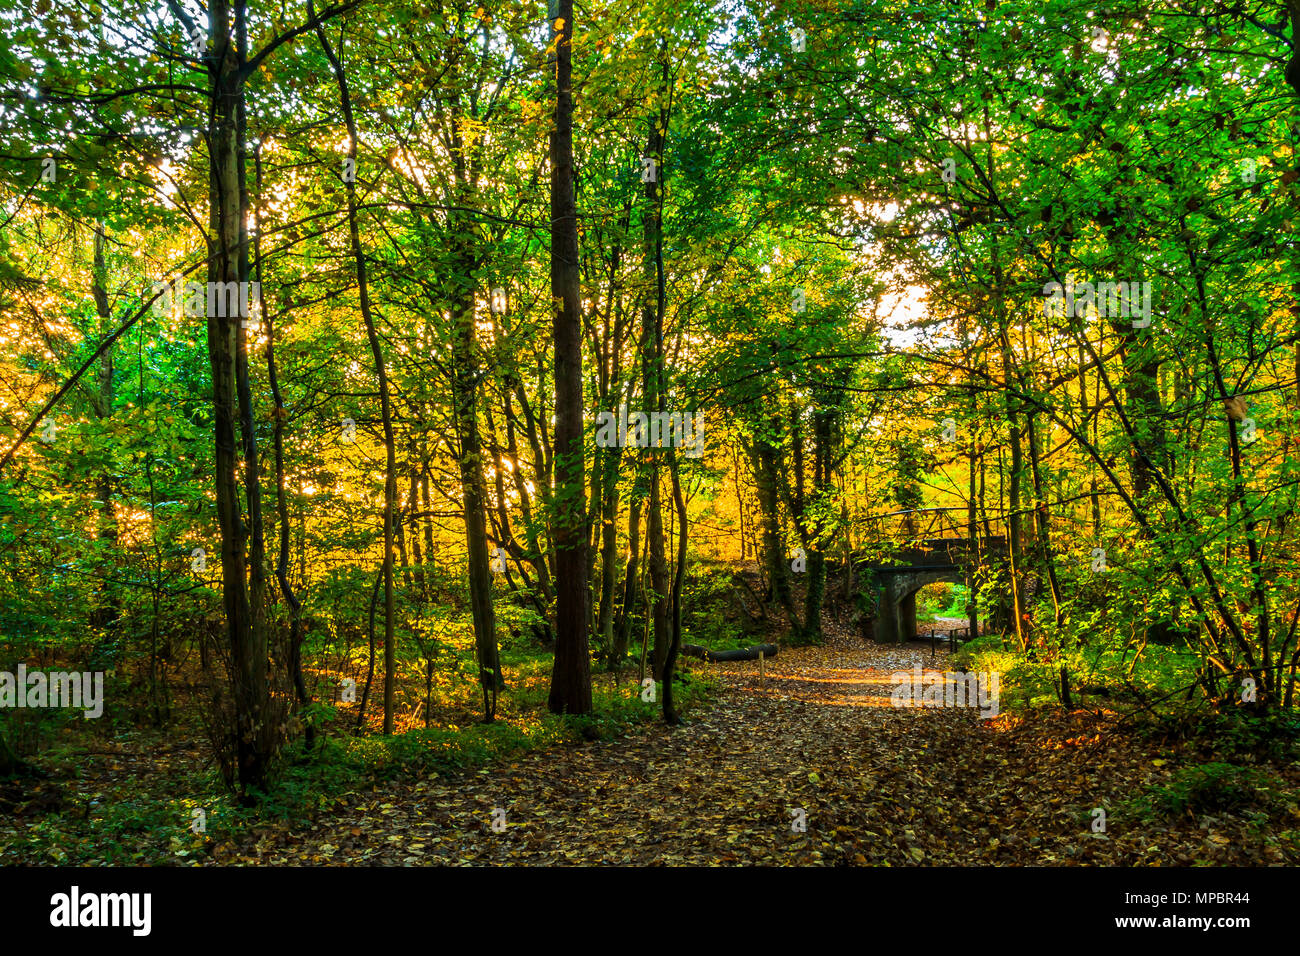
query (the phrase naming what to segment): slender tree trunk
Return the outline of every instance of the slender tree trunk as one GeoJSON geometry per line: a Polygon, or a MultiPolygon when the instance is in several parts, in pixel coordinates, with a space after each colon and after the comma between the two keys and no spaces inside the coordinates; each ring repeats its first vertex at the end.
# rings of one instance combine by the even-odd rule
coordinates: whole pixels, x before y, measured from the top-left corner
{"type": "MultiPolygon", "coordinates": [[[[453,382],[457,434],[460,451],[459,465],[468,560],[470,601],[474,626],[480,682],[484,699],[484,721],[490,723],[494,719],[497,695],[504,687],[497,647],[495,612],[492,600],[492,581],[487,535],[487,492],[483,469],[483,452],[477,417],[477,382],[479,370],[473,301],[468,285],[458,289],[453,310],[456,319],[453,382]]],[[[468,281],[472,268],[465,251],[457,275],[468,281]]]]}
{"type": "MultiPolygon", "coordinates": [[[[651,119],[644,157],[652,161],[655,174],[645,183],[642,240],[642,312],[641,340],[644,410],[648,415],[665,409],[662,319],[663,297],[659,275],[662,235],[661,208],[663,169],[663,112],[651,119]]],[[[650,452],[648,467],[649,494],[647,520],[650,577],[653,594],[650,610],[653,633],[652,675],[661,680],[670,642],[670,589],[663,522],[663,507],[661,487],[661,451],[655,449],[650,452]]]]}
{"type": "Polygon", "coordinates": [[[1153,347],[1147,342],[1139,342],[1136,337],[1139,331],[1129,328],[1122,333],[1125,340],[1123,359],[1126,370],[1125,389],[1132,419],[1137,428],[1138,446],[1130,460],[1134,496],[1140,503],[1156,485],[1155,472],[1157,468],[1168,470],[1166,437],[1162,421],[1163,410],[1158,389],[1159,360],[1153,347]]]}
{"type": "Polygon", "coordinates": [[[979,627],[976,594],[982,567],[979,544],[977,517],[977,494],[976,445],[972,438],[968,459],[967,562],[968,566],[967,577],[967,613],[970,638],[979,637],[979,627]]]}
{"type": "Polygon", "coordinates": [[[1050,535],[1050,524],[1051,518],[1046,489],[1042,478],[1039,460],[1040,455],[1035,413],[1031,409],[1026,416],[1031,469],[1036,501],[1035,514],[1036,541],[1041,564],[1048,578],[1053,602],[1055,624],[1059,628],[1062,618],[1062,595],[1050,535]]]}
{"type": "Polygon", "coordinates": [[[554,352],[555,414],[554,448],[555,494],[552,504],[552,534],[555,550],[556,590],[556,649],[548,706],[552,713],[586,714],[592,706],[587,626],[586,550],[582,370],[581,314],[577,221],[574,186],[571,69],[573,25],[573,0],[557,0],[558,18],[551,26],[556,48],[556,95],[555,124],[551,136],[551,278],[554,352]]]}
{"type": "MultiPolygon", "coordinates": [[[[806,515],[808,505],[806,479],[804,431],[801,414],[792,391],[787,405],[790,434],[790,457],[792,462],[793,488],[791,492],[789,481],[777,481],[776,486],[782,497],[805,555],[805,569],[802,573],[810,576],[804,579],[810,581],[812,538],[809,532],[806,515]]],[[[810,638],[807,628],[807,621],[792,617],[791,639],[801,643],[810,638]]],[[[783,555],[782,564],[786,561],[783,555]]]]}
{"type": "Polygon", "coordinates": [[[688,536],[688,516],[681,489],[678,459],[675,449],[669,452],[669,466],[672,491],[678,523],[678,545],[672,592],[672,610],[671,637],[665,657],[662,680],[662,704],[665,723],[671,726],[680,724],[681,720],[675,705],[673,685],[673,674],[682,643],[682,616],[681,599],[686,561],[688,536]]]}
{"type": "Polygon", "coordinates": [[[783,553],[779,513],[778,473],[776,448],[764,437],[754,439],[752,454],[761,529],[762,553],[769,583],[770,599],[775,599],[785,612],[791,628],[797,632],[798,622],[794,609],[788,566],[783,553]]]}
{"type": "MultiPolygon", "coordinates": [[[[536,425],[521,382],[517,377],[514,382],[514,391],[507,393],[505,415],[507,447],[511,460],[517,463],[521,461],[515,430],[511,395],[518,399],[524,416],[523,423],[533,457],[533,469],[543,504],[550,503],[546,485],[550,478],[550,466],[539,441],[536,425]]],[[[538,524],[534,521],[531,499],[522,467],[514,467],[511,472],[518,498],[528,550],[528,559],[537,573],[537,582],[543,601],[550,602],[555,592],[542,541],[538,534],[538,524]]]]}
{"type": "Polygon", "coordinates": [[[610,655],[615,617],[613,603],[618,571],[617,522],[619,508],[618,475],[621,448],[615,447],[606,450],[600,518],[600,556],[601,564],[600,597],[597,628],[601,648],[610,655]]]}
{"type": "Polygon", "coordinates": [[[1023,535],[1021,508],[1021,482],[1023,471],[1023,453],[1021,428],[1018,404],[1012,394],[1014,359],[1003,317],[999,316],[1003,323],[1001,330],[1003,375],[1005,388],[1005,408],[1009,425],[1010,465],[1007,483],[1007,539],[1011,584],[1013,625],[1018,647],[1023,651],[1028,646],[1024,627],[1025,610],[1022,597],[1023,535]]]}
{"type": "MultiPolygon", "coordinates": [[[[101,559],[106,566],[117,551],[118,529],[112,501],[112,470],[106,470],[99,479],[96,491],[99,508],[98,525],[98,536],[103,552],[101,559]]],[[[102,223],[97,223],[94,230],[94,256],[92,280],[92,293],[101,326],[111,331],[111,308],[107,292],[106,237],[102,223]]],[[[113,586],[106,581],[100,590],[95,608],[91,616],[91,626],[102,632],[101,645],[111,645],[119,616],[119,602],[113,586]]],[[[110,345],[101,355],[95,409],[96,418],[102,421],[112,416],[115,398],[114,385],[114,348],[110,345]]]]}
{"type": "MultiPolygon", "coordinates": [[[[389,384],[385,362],[373,315],[369,291],[366,257],[360,241],[355,184],[350,177],[343,177],[347,196],[350,246],[355,261],[360,307],[375,365],[381,401],[381,414],[385,445],[384,538],[383,576],[384,582],[384,710],[383,733],[388,735],[394,732],[395,658],[395,638],[394,545],[397,490],[395,445],[389,384]]],[[[357,154],[358,136],[346,77],[341,63],[330,44],[323,28],[318,26],[316,32],[325,54],[332,67],[339,90],[341,105],[349,138],[348,157],[355,168],[357,154]]]]}
{"type": "MultiPolygon", "coordinates": [[[[284,467],[284,427],[287,417],[279,384],[275,348],[276,329],[262,293],[262,264],[260,246],[260,225],[262,209],[258,209],[259,228],[254,241],[254,260],[260,298],[260,313],[265,324],[266,343],[265,350],[269,383],[274,405],[274,465],[279,546],[275,572],[276,578],[291,614],[288,654],[288,669],[300,709],[310,704],[311,699],[306,687],[301,664],[301,650],[303,639],[301,604],[289,580],[291,526],[288,508],[284,467]]],[[[259,202],[261,195],[260,148],[254,152],[256,180],[259,202]]],[[[306,745],[309,750],[314,745],[315,728],[309,723],[306,729],[306,745]]]]}
{"type": "MultiPolygon", "coordinates": [[[[826,557],[821,545],[824,524],[819,508],[809,524],[806,503],[803,508],[802,523],[807,526],[806,543],[808,577],[805,598],[803,634],[807,640],[819,642],[823,639],[821,613],[826,587],[826,557]]],[[[831,394],[819,402],[813,413],[813,501],[820,503],[829,500],[834,493],[832,474],[839,396],[831,394]]]]}
{"type": "MultiPolygon", "coordinates": [[[[255,437],[248,425],[247,404],[245,349],[241,318],[236,309],[234,315],[209,316],[207,323],[208,347],[213,386],[215,491],[217,517],[220,531],[223,602],[231,653],[235,722],[233,746],[242,802],[250,803],[265,785],[271,748],[265,720],[269,697],[265,632],[253,618],[245,560],[245,541],[252,524],[259,539],[250,502],[249,526],[244,523],[236,476],[239,467],[237,421],[244,423],[244,451],[255,450],[255,437]]],[[[244,3],[227,0],[211,0],[207,54],[212,106],[208,131],[210,174],[210,251],[207,280],[211,283],[237,283],[247,278],[240,261],[246,262],[244,224],[246,193],[241,145],[244,94],[242,44],[232,37],[232,25],[242,42],[244,3]]],[[[245,462],[245,489],[256,496],[256,462],[245,462]]]]}
{"type": "Polygon", "coordinates": [[[479,208],[477,159],[463,136],[465,114],[459,91],[463,84],[458,63],[453,67],[451,100],[451,195],[456,212],[449,213],[446,232],[451,242],[452,264],[451,292],[454,327],[452,384],[459,455],[459,465],[467,549],[470,601],[474,628],[480,684],[484,701],[484,723],[494,720],[498,693],[505,687],[498,651],[487,532],[488,498],[484,467],[484,452],[478,423],[478,382],[482,376],[474,310],[474,274],[479,264],[473,244],[474,227],[464,210],[479,208]]]}
{"type": "MultiPolygon", "coordinates": [[[[244,456],[244,486],[248,515],[249,539],[248,564],[250,612],[250,624],[254,647],[254,666],[258,669],[265,697],[269,697],[269,629],[267,621],[268,590],[262,498],[260,460],[250,378],[247,329],[253,329],[255,322],[242,318],[242,311],[252,311],[252,302],[241,293],[239,297],[241,316],[237,333],[237,385],[244,456]]],[[[247,231],[249,216],[246,161],[246,100],[241,93],[237,103],[237,147],[239,195],[238,238],[239,242],[238,273],[241,289],[247,288],[251,273],[250,241],[247,231]]],[[[238,62],[242,64],[247,60],[246,20],[242,2],[235,26],[238,62]]],[[[270,753],[279,734],[278,728],[268,724],[261,729],[265,737],[261,745],[264,753],[270,753]]]]}
{"type": "Polygon", "coordinates": [[[424,551],[427,561],[432,565],[436,553],[434,544],[431,488],[429,469],[429,456],[427,439],[421,436],[420,443],[421,454],[419,484],[421,507],[424,513],[421,527],[424,539],[424,551]]]}
{"type": "Polygon", "coordinates": [[[421,541],[420,525],[421,521],[416,515],[420,512],[419,462],[415,458],[415,450],[412,444],[407,464],[409,471],[408,506],[407,510],[412,517],[409,521],[410,537],[414,568],[414,581],[422,593],[425,589],[426,580],[424,572],[425,554],[421,541]]]}
{"type": "Polygon", "coordinates": [[[628,557],[624,577],[623,599],[615,632],[615,638],[608,662],[609,670],[615,670],[621,666],[629,646],[635,611],[639,569],[640,543],[640,530],[642,507],[642,498],[634,486],[629,510],[628,527],[628,557]]]}
{"type": "Polygon", "coordinates": [[[375,664],[375,616],[377,599],[380,585],[384,578],[384,572],[383,567],[376,576],[369,602],[368,621],[368,629],[369,647],[367,676],[357,715],[356,731],[360,733],[363,728],[366,710],[372,687],[375,664]]]}

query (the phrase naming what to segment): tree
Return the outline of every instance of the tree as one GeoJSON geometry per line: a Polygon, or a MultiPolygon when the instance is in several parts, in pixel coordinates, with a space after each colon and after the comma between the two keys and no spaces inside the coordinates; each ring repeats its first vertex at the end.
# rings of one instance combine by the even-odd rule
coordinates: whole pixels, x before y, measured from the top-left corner
{"type": "Polygon", "coordinates": [[[573,0],[558,0],[558,15],[552,25],[556,77],[554,127],[551,136],[551,287],[553,318],[555,401],[555,488],[552,504],[552,538],[556,555],[556,650],[548,706],[553,713],[586,714],[592,707],[588,642],[587,530],[585,524],[584,443],[580,279],[579,274],[577,216],[574,191],[572,62],[573,0]]]}

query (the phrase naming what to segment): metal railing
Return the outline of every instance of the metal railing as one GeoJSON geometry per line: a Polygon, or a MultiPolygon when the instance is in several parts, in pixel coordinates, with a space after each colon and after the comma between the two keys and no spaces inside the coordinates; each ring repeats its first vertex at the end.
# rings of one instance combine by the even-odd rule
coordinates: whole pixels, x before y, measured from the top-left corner
{"type": "MultiPolygon", "coordinates": [[[[969,538],[968,513],[966,508],[927,508],[906,510],[858,519],[858,540],[866,543],[889,543],[901,549],[927,551],[944,550],[951,545],[967,542],[969,538]]],[[[995,548],[1005,547],[1006,535],[1006,522],[1000,518],[990,518],[987,523],[981,515],[976,522],[976,538],[995,548]]]]}

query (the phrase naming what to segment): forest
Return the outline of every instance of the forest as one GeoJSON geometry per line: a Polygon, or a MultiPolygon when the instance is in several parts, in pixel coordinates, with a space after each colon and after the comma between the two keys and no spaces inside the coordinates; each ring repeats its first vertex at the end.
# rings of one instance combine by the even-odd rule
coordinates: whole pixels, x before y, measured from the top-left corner
{"type": "Polygon", "coordinates": [[[0,0],[0,863],[7,866],[510,865],[1297,865],[1300,854],[1300,0],[0,0]]]}

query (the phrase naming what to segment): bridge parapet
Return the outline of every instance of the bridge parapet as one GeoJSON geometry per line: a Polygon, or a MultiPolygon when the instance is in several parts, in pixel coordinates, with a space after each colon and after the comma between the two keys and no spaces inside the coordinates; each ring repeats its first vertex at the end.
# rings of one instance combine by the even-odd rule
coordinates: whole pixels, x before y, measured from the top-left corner
{"type": "MultiPolygon", "coordinates": [[[[888,553],[885,558],[862,558],[858,563],[885,572],[917,567],[967,566],[971,556],[970,542],[964,538],[945,538],[913,542],[888,553]]],[[[977,541],[977,551],[984,556],[1004,557],[1007,550],[1005,537],[983,537],[977,541]]]]}
{"type": "MultiPolygon", "coordinates": [[[[923,547],[931,543],[959,541],[966,542],[969,537],[969,514],[966,508],[929,508],[906,510],[862,518],[856,523],[855,534],[858,540],[880,542],[896,542],[923,547]]],[[[981,516],[976,524],[976,537],[988,541],[999,540],[1005,541],[1006,523],[1001,518],[987,519],[981,516]]]]}

